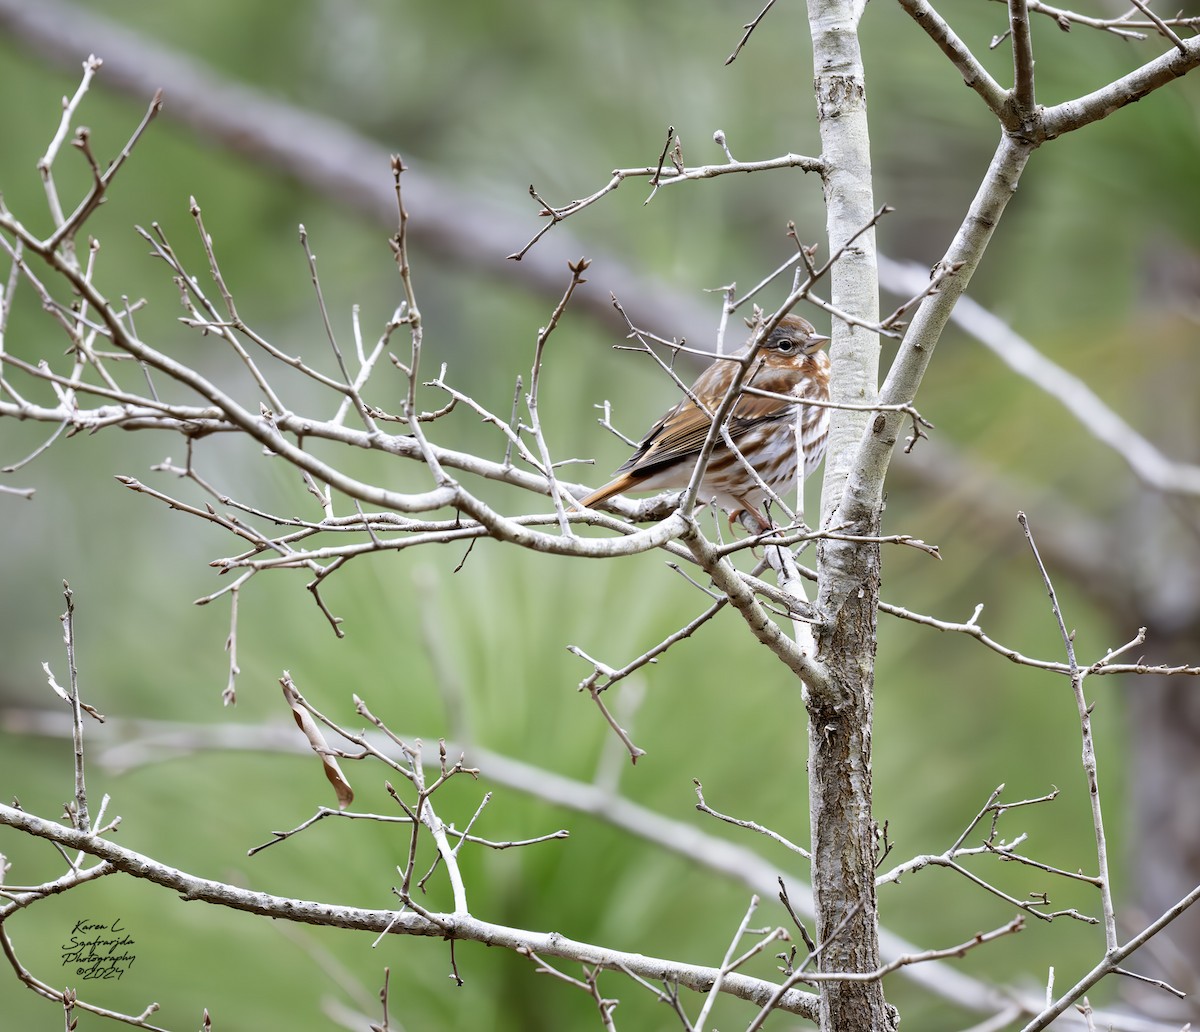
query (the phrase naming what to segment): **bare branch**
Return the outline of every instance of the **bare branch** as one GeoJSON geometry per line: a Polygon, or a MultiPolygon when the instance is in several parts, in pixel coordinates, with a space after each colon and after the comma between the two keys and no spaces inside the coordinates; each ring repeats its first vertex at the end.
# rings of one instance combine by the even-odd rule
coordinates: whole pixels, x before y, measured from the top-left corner
{"type": "Polygon", "coordinates": [[[751,35],[774,5],[775,0],[768,0],[765,6],[752,21],[743,25],[744,33],[733,50],[724,62],[726,66],[730,65],[737,57],[748,41],[751,35]]]}
{"type": "Polygon", "coordinates": [[[811,854],[807,849],[792,842],[776,832],[756,822],[733,817],[716,811],[709,807],[704,798],[702,785],[699,780],[693,779],[698,799],[696,809],[727,823],[758,832],[772,839],[807,860],[811,859],[811,854]]]}
{"type": "Polygon", "coordinates": [[[71,1009],[78,1008],[98,1016],[154,1032],[171,1032],[167,1029],[150,1023],[148,1018],[160,1009],[158,1003],[151,1003],[138,1015],[126,1014],[80,1000],[73,989],[59,990],[34,976],[19,960],[7,930],[0,926],[0,947],[19,980],[40,996],[61,1003],[68,1012],[68,1028],[73,1028],[76,1024],[70,1016],[71,1009]]]}
{"type": "Polygon", "coordinates": [[[600,695],[601,689],[592,686],[588,691],[591,698],[604,718],[628,752],[632,763],[636,764],[638,759],[646,752],[635,744],[629,734],[605,704],[600,695]]]}
{"type": "Polygon", "coordinates": [[[821,690],[827,685],[827,671],[816,659],[807,655],[773,622],[738,576],[733,568],[701,534],[693,521],[689,521],[687,530],[681,537],[682,543],[689,548],[699,564],[744,618],[754,635],[813,690],[821,690]]]}
{"type": "Polygon", "coordinates": [[[1055,7],[1040,0],[1028,0],[1028,11],[1044,15],[1054,20],[1060,29],[1067,31],[1075,24],[1097,29],[1125,39],[1136,40],[1146,40],[1147,34],[1136,29],[1157,30],[1167,38],[1172,38],[1163,28],[1195,28],[1200,22],[1200,17],[1177,17],[1162,19],[1143,7],[1141,3],[1134,3],[1135,7],[1146,12],[1148,18],[1141,20],[1131,17],[1132,11],[1113,18],[1102,18],[1055,7]]]}
{"type": "Polygon", "coordinates": [[[1183,43],[1181,49],[1175,48],[1123,77],[1087,95],[1043,110],[1041,120],[1044,137],[1049,140],[1092,123],[1170,83],[1200,65],[1200,34],[1183,43]]]}
{"type": "Polygon", "coordinates": [[[992,112],[1000,117],[1009,94],[992,77],[950,26],[927,0],[900,0],[900,5],[932,39],[960,72],[966,84],[978,94],[992,112]]]}
{"type": "MultiPolygon", "coordinates": [[[[464,913],[431,915],[432,920],[415,913],[365,909],[280,897],[194,876],[91,834],[63,826],[1,803],[0,824],[105,860],[116,870],[170,889],[189,901],[200,901],[253,914],[314,925],[380,933],[390,928],[393,934],[441,937],[480,942],[512,949],[524,947],[535,952],[614,970],[623,966],[648,978],[672,980],[688,988],[707,992],[718,975],[717,969],[607,949],[566,938],[558,934],[528,931],[482,921],[464,913]]],[[[777,989],[771,983],[745,976],[728,973],[723,981],[724,992],[754,1003],[765,1000],[777,989]]],[[[779,1009],[815,1019],[814,997],[794,990],[787,993],[779,1009]]]]}
{"type": "MultiPolygon", "coordinates": [[[[1006,322],[964,294],[955,307],[951,320],[1008,365],[1016,373],[1060,403],[1091,435],[1118,455],[1136,476],[1149,486],[1161,491],[1200,496],[1200,466],[1171,460],[1118,414],[1083,380],[1049,358],[1006,322]]],[[[916,264],[899,262],[880,257],[881,277],[888,288],[903,293],[916,290],[925,277],[925,270],[916,264]]]]}
{"type": "Polygon", "coordinates": [[[568,651],[593,665],[593,672],[579,684],[580,690],[603,692],[648,664],[653,663],[674,644],[689,637],[728,604],[728,598],[720,597],[711,606],[687,624],[621,668],[615,669],[594,659],[577,646],[571,645],[567,647],[568,651]]]}
{"type": "Polygon", "coordinates": [[[1011,97],[1016,109],[1017,117],[1024,119],[1035,111],[1036,103],[1034,80],[1034,61],[1027,5],[1027,0],[1008,0],[1010,32],[1012,40],[1014,75],[1014,85],[1011,97]]]}
{"type": "MultiPolygon", "coordinates": [[[[526,397],[526,405],[530,415],[530,430],[537,445],[543,471],[550,482],[552,499],[558,519],[560,529],[565,538],[573,536],[564,504],[564,492],[556,478],[548,444],[543,433],[538,406],[538,395],[545,348],[549,338],[556,328],[576,289],[586,281],[583,275],[591,262],[582,256],[578,261],[569,264],[571,279],[561,298],[555,307],[546,326],[540,329],[537,335],[533,365],[531,370],[529,391],[526,397]]],[[[573,503],[573,499],[566,495],[567,501],[573,503]]]]}
{"type": "Polygon", "coordinates": [[[1015,934],[1024,929],[1024,919],[1018,916],[1004,926],[985,933],[978,933],[969,940],[952,947],[924,951],[914,954],[902,956],[872,972],[856,973],[825,973],[805,972],[800,980],[807,982],[838,981],[868,982],[877,980],[908,965],[949,958],[961,958],[970,950],[1008,935],[1015,934]]]}
{"type": "MultiPolygon", "coordinates": [[[[491,782],[504,785],[554,805],[596,817],[655,846],[685,858],[762,896],[778,892],[778,866],[764,861],[754,851],[703,832],[691,824],[655,812],[594,784],[578,781],[523,761],[472,745],[471,758],[491,782]]],[[[93,733],[93,746],[100,735],[111,741],[99,758],[110,768],[118,771],[204,749],[267,750],[293,755],[308,751],[295,734],[276,724],[246,725],[195,725],[145,721],[111,721],[93,733]]],[[[901,968],[901,974],[915,984],[968,1011],[991,1013],[1019,1003],[1022,1014],[1035,1015],[1045,1006],[1040,995],[1011,988],[993,986],[937,961],[901,968]]],[[[69,721],[44,712],[7,710],[3,715],[5,729],[13,733],[70,736],[69,721]]],[[[1154,1023],[1107,1011],[1102,1020],[1116,1032],[1178,1032],[1178,1024],[1154,1023]]],[[[883,928],[881,932],[881,952],[888,958],[923,952],[918,947],[883,928]]],[[[805,883],[793,881],[788,905],[795,912],[812,915],[811,889],[805,883]]],[[[426,763],[434,760],[433,746],[425,746],[426,763]]],[[[375,745],[382,753],[388,749],[386,741],[375,745]]],[[[1070,1013],[1062,1020],[1072,1022],[1070,1013]]]]}
{"type": "Polygon", "coordinates": [[[1041,1032],[1061,1016],[1094,985],[1107,975],[1121,971],[1120,964],[1198,901],[1200,897],[1199,885],[1138,934],[1105,956],[1099,963],[1070,989],[1043,1009],[1036,1017],[1022,1028],[1021,1032],[1041,1032]]]}
{"type": "MultiPolygon", "coordinates": [[[[57,225],[55,232],[47,239],[47,247],[56,248],[65,241],[73,240],[74,235],[95,209],[101,204],[110,184],[151,122],[162,109],[162,89],[157,89],[142,120],[118,155],[110,162],[103,174],[97,173],[92,188],[70,216],[57,225]]],[[[86,145],[86,134],[81,139],[86,145]]]]}
{"type": "Polygon", "coordinates": [[[1087,672],[1077,665],[1074,647],[1074,632],[1068,632],[1051,579],[1038,551],[1026,516],[1022,511],[1017,517],[1031,549],[1050,598],[1052,610],[1064,643],[1070,669],[1070,677],[1080,719],[1082,742],[1082,761],[1087,782],[1093,822],[1098,868],[1099,887],[1103,913],[1107,954],[1112,954],[1118,947],[1116,924],[1098,779],[1097,760],[1091,726],[1091,709],[1084,694],[1083,685],[1087,672]]]}
{"type": "Polygon", "coordinates": [[[1171,42],[1186,57],[1187,49],[1183,42],[1166,21],[1157,15],[1144,0],[1130,0],[1134,7],[1141,11],[1163,36],[1171,42]]]}
{"type": "MultiPolygon", "coordinates": [[[[996,641],[986,634],[977,621],[983,609],[983,604],[977,606],[971,618],[963,623],[948,622],[913,612],[893,604],[881,602],[879,611],[942,631],[966,634],[1015,663],[1070,676],[1071,668],[1069,663],[1036,659],[1025,655],[996,641]]],[[[1179,665],[1115,664],[1109,663],[1107,655],[1087,669],[1087,674],[1153,674],[1159,676],[1200,676],[1200,666],[1179,665]]]]}
{"type": "Polygon", "coordinates": [[[664,168],[661,162],[655,165],[620,169],[614,169],[608,182],[591,194],[558,207],[548,204],[531,185],[529,189],[530,194],[540,205],[539,216],[551,219],[521,249],[508,255],[510,259],[521,261],[550,229],[600,200],[617,189],[625,180],[633,178],[650,178],[654,191],[677,183],[707,179],[727,174],[757,172],[787,168],[798,168],[805,172],[820,172],[824,167],[820,158],[789,153],[775,158],[752,162],[730,160],[724,164],[677,168],[664,168]]]}
{"type": "Polygon", "coordinates": [[[735,933],[730,941],[711,992],[707,996],[693,1027],[698,1032],[702,1031],[717,997],[720,986],[727,974],[736,969],[737,963],[732,961],[733,953],[738,944],[747,932],[749,922],[759,904],[759,897],[752,896],[746,911],[735,933]]]}

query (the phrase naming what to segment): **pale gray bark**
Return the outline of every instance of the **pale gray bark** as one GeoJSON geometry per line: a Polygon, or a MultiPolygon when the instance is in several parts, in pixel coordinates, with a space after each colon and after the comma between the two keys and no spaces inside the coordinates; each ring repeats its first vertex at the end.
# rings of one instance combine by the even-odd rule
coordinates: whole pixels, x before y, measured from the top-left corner
{"type": "MultiPolygon", "coordinates": [[[[844,598],[857,586],[854,603],[826,613],[826,621],[814,627],[817,656],[829,673],[823,686],[807,684],[809,797],[812,834],[812,875],[821,971],[866,972],[879,965],[878,918],[874,878],[871,747],[876,622],[879,586],[879,545],[859,543],[846,550],[817,549],[822,598],[828,581],[837,580],[844,598]]],[[[870,325],[879,321],[874,229],[863,230],[874,216],[866,79],[857,34],[858,8],[849,0],[826,0],[808,5],[814,52],[815,91],[825,170],[823,176],[830,254],[854,239],[832,271],[831,302],[870,325]]],[[[874,402],[878,380],[879,338],[871,329],[834,320],[832,328],[833,400],[859,404],[874,402]]],[[[880,981],[821,983],[821,1030],[882,1030],[895,1027],[897,1015],[886,1002],[880,981]]],[[[857,444],[873,414],[839,409],[833,416],[826,462],[822,522],[829,527],[856,457],[857,444]]],[[[876,506],[853,525],[855,534],[878,535],[880,508],[876,506]]]]}

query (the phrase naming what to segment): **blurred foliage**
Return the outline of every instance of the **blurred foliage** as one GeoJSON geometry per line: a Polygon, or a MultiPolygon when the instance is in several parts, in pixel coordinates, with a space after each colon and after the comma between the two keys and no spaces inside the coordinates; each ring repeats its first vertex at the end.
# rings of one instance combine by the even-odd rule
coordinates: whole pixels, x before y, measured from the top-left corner
{"type": "MultiPolygon", "coordinates": [[[[6,482],[38,488],[32,502],[0,495],[0,697],[7,706],[51,706],[38,665],[62,669],[60,579],[74,587],[84,697],[112,717],[289,724],[275,681],[285,667],[323,710],[353,724],[352,691],[403,734],[431,740],[452,731],[430,646],[429,621],[463,690],[479,743],[588,781],[615,744],[576,683],[588,670],[564,645],[623,663],[692,617],[706,601],[654,555],[619,563],[564,562],[479,543],[468,558],[452,547],[351,563],[326,589],[348,635],[337,642],[294,573],[258,577],[243,594],[238,708],[222,711],[228,604],[189,605],[220,586],[205,563],[232,550],[228,538],[116,485],[114,472],[140,477],[180,445],[140,434],[65,439],[6,482]]],[[[722,64],[760,1],[700,6],[689,0],[598,4],[301,0],[107,1],[95,9],[256,86],[353,124],[454,185],[535,216],[528,183],[554,201],[590,193],[615,166],[653,163],[668,123],[678,128],[689,163],[716,160],[712,131],[722,128],[739,158],[817,151],[805,10],[780,4],[731,68],[722,64]]],[[[1194,76],[1035,156],[972,291],[1139,422],[1162,414],[1127,353],[1177,363],[1180,399],[1196,398],[1195,333],[1151,281],[1157,260],[1200,248],[1200,193],[1196,189],[1200,79],[1194,76]]],[[[83,914],[119,915],[137,940],[137,965],[122,982],[79,988],[97,1002],[135,1012],[159,998],[163,1025],[192,1028],[206,1005],[222,1028],[316,1026],[329,997],[373,1014],[385,964],[403,1027],[590,1028],[592,1004],[515,956],[463,943],[457,951],[466,986],[453,988],[444,944],[277,926],[173,899],[128,879],[108,879],[43,904],[14,932],[25,962],[54,985],[62,981],[58,941],[83,914]]],[[[946,848],[998,783],[1012,800],[1062,788],[1058,802],[1007,816],[1005,835],[1029,832],[1028,853],[1070,869],[1095,865],[1074,706],[1064,681],[1014,667],[974,643],[884,619],[880,631],[875,757],[878,817],[888,819],[895,860],[946,848]]],[[[340,335],[357,303],[370,338],[399,298],[385,227],[358,223],[331,204],[192,138],[164,117],[142,142],[94,224],[106,288],[151,300],[138,325],[212,372],[229,357],[177,325],[175,290],[131,227],[156,221],[201,269],[187,197],[197,195],[242,310],[266,335],[310,356],[326,350],[295,227],[307,226],[340,335]]],[[[300,897],[386,907],[403,847],[388,827],[328,824],[248,860],[244,851],[333,800],[310,759],[196,754],[114,775],[92,766],[92,798],[111,792],[122,843],[200,874],[300,897]]],[[[694,814],[691,777],[704,781],[711,803],[805,840],[804,707],[772,658],[727,614],[614,698],[648,755],[620,778],[630,798],[744,844],[746,837],[694,814]]],[[[605,826],[499,790],[477,830],[498,839],[572,828],[570,840],[495,854],[463,852],[477,916],[698,963],[717,963],[746,905],[745,890],[605,826]]],[[[895,5],[874,3],[863,22],[880,201],[898,208],[879,230],[883,250],[931,264],[942,253],[987,163],[997,132],[974,95],[895,5]]],[[[789,252],[784,225],[793,218],[805,239],[821,238],[820,182],[784,172],[671,188],[646,207],[641,184],[630,184],[574,221],[580,237],[690,291],[757,279],[789,252]]],[[[918,403],[944,436],[1041,489],[1055,484],[1103,519],[1139,490],[1123,468],[1045,397],[949,332],[918,403]]],[[[965,619],[980,601],[989,633],[1026,653],[1055,658],[1062,648],[1019,533],[992,540],[962,498],[907,488],[901,457],[886,528],[940,543],[945,562],[905,549],[886,553],[885,598],[949,619],[965,619]]],[[[451,381],[505,412],[551,303],[414,254],[432,368],[447,360],[451,381]]],[[[551,346],[542,414],[558,455],[599,456],[594,481],[625,455],[594,423],[592,405],[613,398],[616,423],[635,436],[671,393],[645,362],[607,350],[613,339],[570,313],[551,346]]],[[[1,117],[0,186],[11,209],[45,227],[36,163],[74,81],[0,39],[1,117]]],[[[881,892],[884,924],[927,948],[957,942],[1009,919],[1012,909],[947,873],[929,869],[881,892]]],[[[1047,103],[1089,91],[1160,49],[1036,22],[1039,87],[1047,103]]],[[[1035,986],[1051,963],[1068,985],[1100,954],[1101,934],[1072,923],[1033,927],[962,962],[974,974],[1035,986]]],[[[39,813],[56,813],[71,791],[69,742],[0,736],[0,793],[39,813]]],[[[307,503],[293,479],[250,449],[213,441],[198,449],[200,465],[234,494],[307,503]]],[[[1118,686],[1090,681],[1111,830],[1120,840],[1124,775],[1118,686]]],[[[140,115],[140,105],[104,94],[103,71],[82,112],[99,155],[113,153],[140,115]]],[[[1059,585],[1083,658],[1095,657],[1136,630],[1105,626],[1086,599],[1059,585]]],[[[888,987],[909,1028],[952,1029],[969,1021],[895,977],[888,987]]],[[[978,53],[1006,23],[1003,5],[948,3],[943,12],[978,53]]],[[[28,297],[10,327],[8,346],[25,357],[61,346],[28,297]]],[[[633,985],[605,977],[626,1028],[670,1024],[668,1013],[633,985]]],[[[1048,887],[1057,905],[1098,909],[1084,892],[992,864],[985,871],[1018,895],[1048,887]]],[[[16,883],[42,878],[58,861],[48,847],[0,834],[16,883]]],[[[12,1027],[51,1027],[54,1009],[6,979],[4,1011],[12,1027]]],[[[498,455],[501,445],[463,414],[439,424],[440,441],[498,455]]],[[[0,461],[14,462],[44,438],[46,427],[0,426],[0,461]]],[[[379,770],[351,768],[361,809],[391,812],[379,770]]],[[[488,786],[487,773],[448,818],[464,823],[488,786]]],[[[765,842],[753,844],[798,879],[807,869],[765,842]]],[[[56,169],[63,188],[87,179],[70,153],[56,169]]],[[[721,1000],[716,1028],[744,1021],[745,1005],[721,1000]]],[[[1001,83],[1010,75],[1003,45],[985,57],[1001,83]]],[[[420,483],[415,469],[386,467],[374,475],[420,483]]],[[[766,900],[760,924],[785,922],[781,908],[766,900]]]]}

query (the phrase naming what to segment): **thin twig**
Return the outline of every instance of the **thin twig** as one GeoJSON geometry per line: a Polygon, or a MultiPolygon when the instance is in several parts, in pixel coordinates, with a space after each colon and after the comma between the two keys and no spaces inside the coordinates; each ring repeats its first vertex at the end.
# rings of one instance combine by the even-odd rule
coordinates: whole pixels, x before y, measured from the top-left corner
{"type": "Polygon", "coordinates": [[[657,164],[656,170],[650,181],[651,185],[653,189],[649,197],[642,203],[647,204],[651,200],[658,187],[662,170],[672,143],[675,137],[675,130],[674,126],[668,126],[665,142],[657,164]]]}
{"type": "Polygon", "coordinates": [[[63,587],[66,609],[61,618],[68,663],[69,689],[69,698],[72,711],[73,747],[75,783],[74,800],[71,812],[73,825],[78,831],[87,832],[92,831],[87,802],[82,716],[84,708],[81,703],[75,645],[74,618],[74,597],[68,583],[64,580],[63,587]]]}
{"type": "Polygon", "coordinates": [[[1165,20],[1160,17],[1142,0],[1130,0],[1130,2],[1150,20],[1164,37],[1168,40],[1183,54],[1187,54],[1187,48],[1181,39],[1165,20]]]}
{"type": "Polygon", "coordinates": [[[584,256],[577,261],[569,264],[571,279],[562,296],[556,305],[546,326],[540,329],[537,336],[529,390],[526,396],[526,406],[530,416],[530,430],[536,443],[544,472],[550,482],[552,499],[558,518],[560,530],[565,537],[574,537],[564,504],[564,492],[558,483],[548,445],[542,429],[538,405],[541,374],[546,344],[557,326],[576,289],[586,281],[584,274],[591,262],[584,256]]]}
{"type": "Polygon", "coordinates": [[[355,379],[351,377],[335,333],[324,297],[317,268],[317,258],[310,246],[306,228],[302,223],[299,227],[299,240],[305,256],[324,331],[347,389],[347,397],[354,405],[368,431],[376,432],[377,428],[373,419],[355,386],[355,379]]]}
{"type": "Polygon", "coordinates": [[[69,217],[65,220],[45,242],[47,250],[53,251],[61,244],[69,241],[92,213],[102,202],[109,186],[150,124],[161,111],[163,94],[161,89],[156,91],[143,118],[117,156],[111,160],[103,174],[96,179],[92,188],[69,217]]]}
{"type": "Polygon", "coordinates": [[[645,751],[634,743],[629,733],[616,718],[602,700],[599,689],[592,687],[588,689],[590,697],[600,711],[602,715],[629,753],[631,763],[635,764],[640,757],[646,755],[645,751]]]}
{"type": "Polygon", "coordinates": [[[747,43],[751,35],[774,5],[775,0],[769,0],[765,6],[753,20],[743,26],[744,32],[736,46],[724,62],[726,66],[730,65],[738,56],[747,43]]]}
{"type": "Polygon", "coordinates": [[[1098,982],[1108,975],[1118,972],[1123,961],[1139,949],[1200,900],[1200,886],[1197,886],[1138,934],[1116,949],[1110,952],[1074,985],[1057,999],[1048,999],[1045,1008],[1023,1027],[1021,1032],[1040,1032],[1048,1027],[1098,982]]]}
{"type": "Polygon", "coordinates": [[[606,691],[617,683],[648,664],[653,663],[673,645],[689,637],[710,620],[727,605],[728,599],[722,596],[697,617],[621,668],[615,669],[594,659],[577,646],[566,646],[569,652],[593,664],[593,672],[579,684],[580,690],[606,691]]]}
{"type": "Polygon", "coordinates": [[[549,230],[571,216],[588,207],[618,188],[628,178],[649,178],[655,181],[655,190],[681,182],[699,180],[737,172],[758,172],[772,169],[799,168],[806,172],[820,172],[824,166],[821,159],[790,153],[776,158],[753,162],[729,162],[724,164],[668,169],[661,164],[632,168],[614,169],[608,182],[594,193],[556,208],[543,199],[532,185],[528,192],[540,206],[539,216],[551,219],[519,250],[508,255],[509,259],[520,261],[549,230]]]}
{"type": "Polygon", "coordinates": [[[693,778],[693,782],[698,800],[696,809],[713,817],[730,824],[760,833],[772,839],[803,858],[811,861],[811,853],[805,848],[789,840],[780,834],[754,821],[737,818],[721,813],[713,809],[706,803],[701,782],[693,778]]]}
{"type": "Polygon", "coordinates": [[[1091,709],[1086,700],[1083,689],[1083,683],[1088,671],[1079,667],[1074,651],[1074,632],[1068,632],[1051,579],[1038,551],[1025,513],[1019,512],[1017,516],[1033,554],[1050,599],[1052,611],[1057,622],[1067,655],[1072,688],[1078,710],[1082,740],[1082,760],[1089,791],[1098,867],[1099,886],[1105,931],[1106,953],[1110,955],[1118,948],[1116,923],[1098,778],[1097,761],[1091,725],[1091,709]]]}

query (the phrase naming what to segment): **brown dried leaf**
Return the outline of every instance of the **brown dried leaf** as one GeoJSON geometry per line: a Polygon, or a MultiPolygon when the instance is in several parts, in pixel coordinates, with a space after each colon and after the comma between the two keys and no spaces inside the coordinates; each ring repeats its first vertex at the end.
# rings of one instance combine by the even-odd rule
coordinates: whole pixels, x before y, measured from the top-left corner
{"type": "Polygon", "coordinates": [[[321,729],[310,712],[303,704],[287,671],[279,681],[296,723],[307,739],[311,748],[321,759],[326,777],[334,789],[339,808],[344,810],[352,803],[354,796],[353,790],[341,769],[327,742],[321,729]]]}

